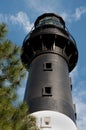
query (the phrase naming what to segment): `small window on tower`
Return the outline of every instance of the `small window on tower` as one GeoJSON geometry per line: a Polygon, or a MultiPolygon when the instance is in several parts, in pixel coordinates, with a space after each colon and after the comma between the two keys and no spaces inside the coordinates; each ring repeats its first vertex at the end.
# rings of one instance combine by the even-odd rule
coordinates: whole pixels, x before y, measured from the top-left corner
{"type": "Polygon", "coordinates": [[[43,65],[44,71],[52,71],[52,63],[47,62],[49,63],[44,63],[43,65]]]}
{"type": "Polygon", "coordinates": [[[51,118],[49,117],[42,117],[41,120],[41,128],[51,128],[51,118]]]}
{"type": "Polygon", "coordinates": [[[52,96],[52,88],[50,87],[45,87],[43,88],[42,89],[42,95],[45,96],[52,96]]]}

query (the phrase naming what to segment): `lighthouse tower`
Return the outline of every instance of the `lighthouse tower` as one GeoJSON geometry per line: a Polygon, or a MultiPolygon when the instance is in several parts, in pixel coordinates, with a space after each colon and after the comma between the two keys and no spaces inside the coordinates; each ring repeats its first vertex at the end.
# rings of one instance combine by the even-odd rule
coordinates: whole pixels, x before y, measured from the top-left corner
{"type": "Polygon", "coordinates": [[[37,18],[34,24],[34,27],[25,38],[23,43],[22,50],[21,58],[24,65],[27,69],[29,71],[29,75],[26,88],[24,99],[24,101],[28,104],[30,113],[37,118],[37,124],[40,130],[77,130],[76,123],[76,116],[75,105],[73,104],[72,95],[72,87],[71,78],[69,77],[69,73],[73,70],[76,65],[78,58],[78,52],[74,38],[71,35],[66,29],[64,20],[59,16],[53,13],[45,13],[37,18]]]}

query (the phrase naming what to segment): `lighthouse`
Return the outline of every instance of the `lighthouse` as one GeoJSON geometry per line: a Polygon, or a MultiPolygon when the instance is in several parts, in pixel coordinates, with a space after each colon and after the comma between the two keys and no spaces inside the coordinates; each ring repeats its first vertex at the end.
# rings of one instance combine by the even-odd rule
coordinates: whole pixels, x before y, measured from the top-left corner
{"type": "Polygon", "coordinates": [[[60,16],[53,13],[47,13],[43,14],[37,18],[34,24],[34,28],[28,33],[23,42],[21,58],[22,62],[29,72],[26,89],[25,92],[24,100],[27,104],[29,108],[29,112],[35,117],[36,117],[37,123],[39,130],[77,130],[76,121],[76,113],[75,104],[73,103],[72,94],[72,83],[69,74],[74,68],[76,66],[78,58],[78,52],[75,40],[74,39],[67,29],[64,20],[60,16]]]}

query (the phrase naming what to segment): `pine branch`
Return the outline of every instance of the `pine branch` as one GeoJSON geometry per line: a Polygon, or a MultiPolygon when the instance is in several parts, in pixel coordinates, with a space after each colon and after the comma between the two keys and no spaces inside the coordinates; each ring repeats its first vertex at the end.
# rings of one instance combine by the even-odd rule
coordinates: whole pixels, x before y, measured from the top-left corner
{"type": "Polygon", "coordinates": [[[28,107],[23,103],[18,104],[16,108],[16,106],[15,103],[17,99],[17,95],[16,91],[17,87],[21,86],[21,82],[23,79],[25,75],[25,71],[21,63],[20,56],[20,47],[19,47],[11,42],[11,41],[6,39],[5,37],[7,32],[7,29],[5,24],[1,24],[0,27],[0,130],[37,130],[36,121],[36,119],[30,116],[26,116],[29,115],[28,111],[28,107]]]}

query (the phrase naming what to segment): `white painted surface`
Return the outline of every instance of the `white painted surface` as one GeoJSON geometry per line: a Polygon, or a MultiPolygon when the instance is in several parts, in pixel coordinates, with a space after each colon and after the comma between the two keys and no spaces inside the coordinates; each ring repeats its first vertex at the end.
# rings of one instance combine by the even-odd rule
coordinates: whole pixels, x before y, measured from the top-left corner
{"type": "Polygon", "coordinates": [[[74,122],[67,116],[61,113],[52,111],[37,111],[39,112],[35,112],[30,115],[32,115],[36,117],[37,119],[37,126],[38,126],[40,130],[77,130],[77,128],[74,122]]]}

